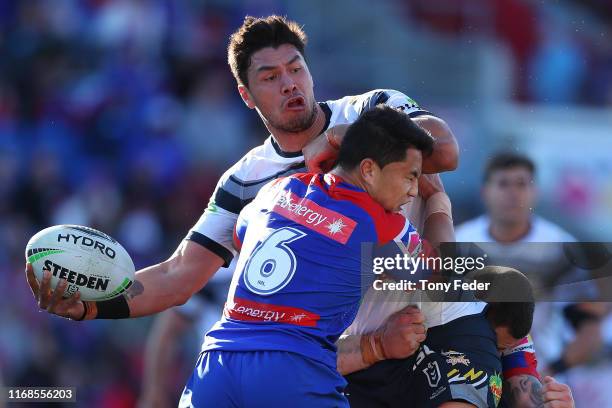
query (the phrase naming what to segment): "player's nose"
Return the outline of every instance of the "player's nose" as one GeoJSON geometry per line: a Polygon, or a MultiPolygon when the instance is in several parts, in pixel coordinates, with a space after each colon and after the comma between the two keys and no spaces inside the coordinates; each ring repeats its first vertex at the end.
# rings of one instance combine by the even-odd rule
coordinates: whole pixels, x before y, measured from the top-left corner
{"type": "Polygon", "coordinates": [[[290,75],[284,74],[281,77],[281,91],[283,95],[290,95],[294,93],[297,89],[297,85],[294,80],[290,75]]]}

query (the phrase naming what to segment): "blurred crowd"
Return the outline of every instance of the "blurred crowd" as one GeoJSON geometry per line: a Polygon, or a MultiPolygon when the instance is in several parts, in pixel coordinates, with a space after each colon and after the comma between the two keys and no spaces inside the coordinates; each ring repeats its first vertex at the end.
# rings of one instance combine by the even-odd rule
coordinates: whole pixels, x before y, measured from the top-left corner
{"type": "MultiPolygon", "coordinates": [[[[27,0],[0,2],[0,248],[0,275],[6,295],[0,297],[0,373],[4,384],[23,386],[46,385],[76,385],[78,400],[88,407],[132,407],[137,399],[142,373],[142,351],[150,319],[118,322],[98,321],[75,324],[37,311],[23,276],[24,249],[29,236],[50,225],[68,223],[96,227],[122,242],[139,268],[167,258],[203,211],[220,175],[249,149],[259,144],[268,135],[256,113],[244,108],[226,63],[227,38],[246,15],[286,14],[289,1],[62,0],[58,1],[27,0]]],[[[405,24],[420,24],[433,32],[459,37],[475,27],[485,27],[501,41],[510,45],[520,73],[515,84],[514,101],[607,106],[612,105],[612,42],[600,27],[612,21],[612,7],[605,0],[565,1],[562,7],[545,7],[539,2],[525,0],[437,1],[420,0],[403,3],[405,24]],[[482,23],[488,14],[497,19],[482,23]],[[573,14],[574,26],[565,24],[573,14]]],[[[311,37],[319,35],[305,28],[311,37]]]]}

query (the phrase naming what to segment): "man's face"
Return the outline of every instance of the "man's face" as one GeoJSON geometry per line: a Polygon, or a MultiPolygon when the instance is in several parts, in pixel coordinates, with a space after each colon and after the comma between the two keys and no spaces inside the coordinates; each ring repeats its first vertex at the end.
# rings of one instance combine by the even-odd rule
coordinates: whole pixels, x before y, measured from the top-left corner
{"type": "Polygon", "coordinates": [[[483,188],[483,198],[489,214],[492,220],[500,221],[507,224],[515,224],[528,222],[532,210],[535,203],[536,193],[532,175],[527,168],[521,166],[517,166],[506,169],[502,169],[493,171],[483,188]]]}
{"type": "Polygon", "coordinates": [[[418,193],[418,178],[421,174],[422,162],[422,152],[413,148],[409,148],[406,152],[406,158],[402,161],[389,163],[381,169],[376,163],[369,159],[365,159],[370,162],[366,165],[362,161],[362,170],[363,178],[366,184],[366,189],[373,199],[383,206],[388,211],[398,212],[401,206],[411,201],[418,193]]]}
{"type": "Polygon", "coordinates": [[[283,44],[277,48],[267,47],[255,52],[251,57],[251,64],[247,71],[248,89],[240,84],[239,91],[243,99],[249,108],[256,108],[269,129],[271,127],[286,132],[301,132],[309,128],[314,122],[316,115],[316,103],[313,90],[313,81],[306,64],[301,54],[293,45],[283,44]]]}
{"type": "Polygon", "coordinates": [[[517,339],[512,336],[507,326],[496,326],[495,329],[497,340],[497,349],[501,352],[507,349],[513,348],[519,343],[521,339],[517,339]]]}

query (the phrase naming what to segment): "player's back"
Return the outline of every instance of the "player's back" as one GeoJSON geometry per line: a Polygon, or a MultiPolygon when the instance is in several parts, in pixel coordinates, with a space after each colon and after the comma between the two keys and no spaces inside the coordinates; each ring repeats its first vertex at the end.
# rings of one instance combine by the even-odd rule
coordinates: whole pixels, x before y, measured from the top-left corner
{"type": "Polygon", "coordinates": [[[357,311],[361,294],[361,245],[365,242],[388,242],[403,232],[415,231],[402,216],[386,212],[366,192],[331,175],[297,174],[271,183],[262,189],[254,201],[241,212],[236,229],[236,239],[242,247],[223,317],[207,335],[203,348],[240,351],[263,350],[278,350],[296,352],[335,367],[335,341],[352,321],[357,311]]]}

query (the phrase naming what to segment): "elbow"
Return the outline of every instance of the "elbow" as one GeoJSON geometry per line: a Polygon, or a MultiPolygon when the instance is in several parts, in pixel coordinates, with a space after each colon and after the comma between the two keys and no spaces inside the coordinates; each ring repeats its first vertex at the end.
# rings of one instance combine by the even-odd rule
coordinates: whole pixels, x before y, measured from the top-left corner
{"type": "Polygon", "coordinates": [[[434,140],[433,150],[430,156],[423,160],[423,172],[428,174],[437,173],[455,170],[458,166],[459,160],[459,148],[458,143],[451,129],[442,119],[431,116],[427,116],[416,122],[431,134],[434,140]]]}
{"type": "Polygon", "coordinates": [[[175,307],[176,306],[180,306],[183,305],[189,300],[192,295],[192,293],[188,291],[183,290],[178,292],[173,303],[175,307]]]}
{"type": "Polygon", "coordinates": [[[443,150],[442,154],[441,154],[439,166],[442,170],[439,171],[452,171],[457,169],[459,161],[459,151],[457,143],[453,138],[453,143],[448,143],[443,150]]]}

